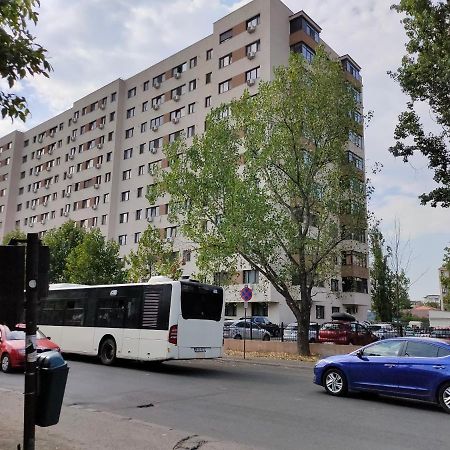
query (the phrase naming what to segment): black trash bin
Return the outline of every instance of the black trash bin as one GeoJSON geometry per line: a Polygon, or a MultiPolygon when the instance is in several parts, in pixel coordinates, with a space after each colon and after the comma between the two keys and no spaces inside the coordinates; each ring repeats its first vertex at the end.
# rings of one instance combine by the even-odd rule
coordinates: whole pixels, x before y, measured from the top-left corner
{"type": "Polygon", "coordinates": [[[54,425],[58,423],[66,385],[69,368],[59,352],[55,351],[49,351],[38,354],[37,361],[37,388],[36,411],[35,422],[37,426],[44,427],[54,425]]]}

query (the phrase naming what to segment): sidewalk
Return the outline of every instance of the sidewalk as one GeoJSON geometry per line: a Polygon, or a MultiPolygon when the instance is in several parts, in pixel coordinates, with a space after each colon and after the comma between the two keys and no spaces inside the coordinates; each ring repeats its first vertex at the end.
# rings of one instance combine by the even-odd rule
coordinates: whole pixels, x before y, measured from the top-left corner
{"type": "MultiPolygon", "coordinates": [[[[255,450],[254,448],[227,441],[221,441],[205,436],[189,435],[189,433],[105,412],[63,405],[60,421],[57,425],[46,428],[36,427],[36,450],[129,450],[191,450],[195,449],[210,450],[255,450]]],[[[23,442],[23,397],[21,393],[0,388],[0,402],[2,413],[2,423],[0,429],[0,450],[17,450],[17,445],[23,442]]]]}

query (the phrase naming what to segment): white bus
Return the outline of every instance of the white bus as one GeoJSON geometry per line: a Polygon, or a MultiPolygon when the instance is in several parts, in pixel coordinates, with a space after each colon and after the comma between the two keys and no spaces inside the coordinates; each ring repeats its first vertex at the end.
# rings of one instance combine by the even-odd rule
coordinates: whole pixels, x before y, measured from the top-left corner
{"type": "Polygon", "coordinates": [[[223,292],[222,288],[188,280],[174,281],[164,277],[153,277],[146,283],[96,286],[76,285],[51,285],[48,297],[41,300],[38,323],[40,329],[60,345],[63,352],[98,356],[102,364],[109,365],[119,358],[147,361],[161,361],[175,359],[217,358],[222,356],[223,348],[223,292]]]}

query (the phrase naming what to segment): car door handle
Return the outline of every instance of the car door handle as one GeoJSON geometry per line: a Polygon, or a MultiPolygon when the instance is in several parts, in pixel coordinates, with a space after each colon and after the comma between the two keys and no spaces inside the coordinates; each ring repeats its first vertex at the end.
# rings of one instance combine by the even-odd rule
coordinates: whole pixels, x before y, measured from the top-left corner
{"type": "Polygon", "coordinates": [[[438,369],[443,369],[446,367],[443,365],[433,365],[433,368],[438,369]]]}
{"type": "Polygon", "coordinates": [[[396,364],[384,364],[385,367],[390,367],[388,368],[396,367],[396,364]]]}

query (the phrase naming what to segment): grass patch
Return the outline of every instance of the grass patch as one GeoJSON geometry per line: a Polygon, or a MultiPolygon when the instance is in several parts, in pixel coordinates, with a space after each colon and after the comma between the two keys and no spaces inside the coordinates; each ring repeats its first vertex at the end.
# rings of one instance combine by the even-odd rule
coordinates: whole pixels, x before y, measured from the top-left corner
{"type": "MultiPolygon", "coordinates": [[[[246,357],[251,358],[262,358],[269,359],[286,360],[295,361],[316,362],[320,358],[319,355],[304,356],[296,354],[287,353],[271,352],[246,352],[246,357]]],[[[227,350],[225,352],[226,356],[238,358],[243,358],[243,351],[227,350]]]]}

